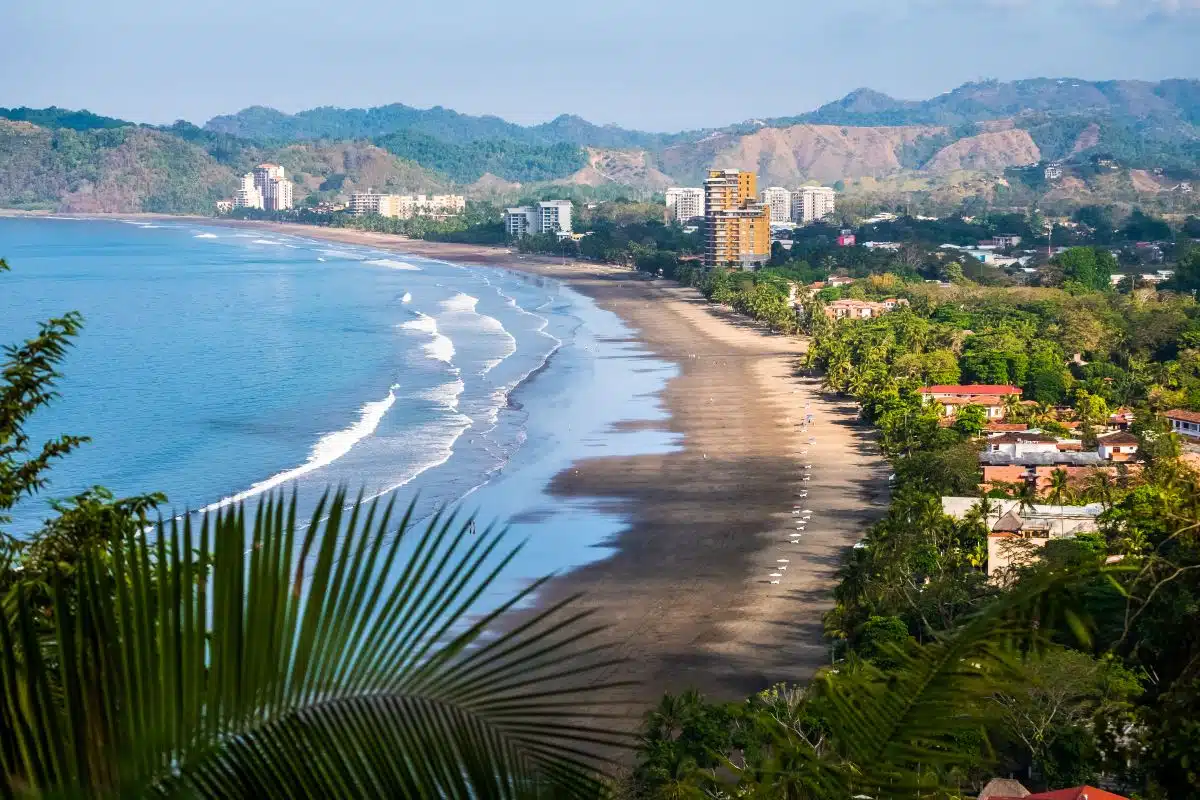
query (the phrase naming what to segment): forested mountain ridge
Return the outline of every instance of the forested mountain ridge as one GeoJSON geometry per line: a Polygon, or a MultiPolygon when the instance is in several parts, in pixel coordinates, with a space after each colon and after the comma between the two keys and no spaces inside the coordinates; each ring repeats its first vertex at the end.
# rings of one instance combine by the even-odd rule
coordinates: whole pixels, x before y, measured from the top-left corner
{"type": "Polygon", "coordinates": [[[1057,203],[1138,202],[1147,195],[1163,199],[1184,181],[1200,179],[1200,80],[1092,82],[1041,78],[1021,81],[969,83],[933,99],[909,102],[864,88],[806,114],[679,133],[645,133],[562,115],[541,125],[522,126],[494,116],[472,116],[441,107],[420,110],[400,103],[368,109],[317,108],[290,115],[261,105],[209,120],[202,128],[184,120],[169,126],[138,125],[121,119],[65,109],[0,108],[0,205],[66,209],[208,211],[214,198],[230,195],[235,177],[262,160],[277,160],[297,176],[298,199],[316,193],[323,198],[370,185],[406,192],[453,188],[493,199],[547,183],[652,193],[671,183],[696,184],[711,166],[756,170],[762,184],[792,186],[809,181],[844,185],[850,194],[956,203],[968,195],[1004,205],[1037,203],[1048,191],[1057,203]],[[1055,186],[1040,185],[1033,164],[1066,161],[1068,174],[1055,186]],[[1115,159],[1123,177],[1093,174],[1100,159],[1115,159]],[[112,170],[123,179],[105,183],[112,170]]]}

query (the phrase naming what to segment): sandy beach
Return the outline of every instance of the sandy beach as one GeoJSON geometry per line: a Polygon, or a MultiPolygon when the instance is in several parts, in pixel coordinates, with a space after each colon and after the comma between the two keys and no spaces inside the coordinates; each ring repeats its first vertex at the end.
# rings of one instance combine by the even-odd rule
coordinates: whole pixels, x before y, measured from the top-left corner
{"type": "Polygon", "coordinates": [[[888,469],[852,405],[821,394],[818,381],[795,374],[806,343],[800,338],[775,335],[669,281],[647,280],[625,269],[519,255],[495,248],[425,242],[350,230],[271,225],[277,231],[401,251],[456,262],[504,266],[560,279],[621,317],[656,356],[680,364],[680,374],[665,388],[663,401],[670,414],[668,429],[682,435],[682,450],[664,455],[586,459],[555,478],[555,493],[609,499],[624,506],[632,522],[615,543],[616,554],[555,580],[543,601],[576,591],[604,625],[609,654],[620,653],[628,662],[605,679],[637,681],[637,715],[665,692],[695,688],[714,698],[736,699],[780,681],[804,681],[829,658],[822,636],[822,614],[831,607],[835,575],[843,553],[885,509],[888,469]],[[812,512],[797,543],[790,541],[805,513],[812,512]],[[807,432],[800,429],[807,412],[814,416],[807,432]]]}
{"type": "MultiPolygon", "coordinates": [[[[822,634],[822,616],[831,606],[836,571],[846,550],[885,509],[888,469],[852,405],[821,394],[818,381],[796,375],[806,343],[801,338],[775,335],[725,309],[708,304],[696,291],[613,267],[520,255],[498,248],[417,241],[391,235],[277,223],[230,224],[402,252],[459,263],[507,267],[559,279],[621,317],[654,356],[679,364],[679,374],[664,388],[665,429],[680,435],[683,447],[667,454],[586,459],[557,475],[551,489],[560,496],[599,498],[626,512],[630,525],[610,544],[614,554],[555,579],[544,592],[542,603],[578,591],[604,630],[605,656],[623,655],[624,664],[599,680],[631,680],[638,685],[627,713],[636,718],[665,693],[696,689],[715,699],[735,700],[780,681],[804,681],[830,659],[822,634]],[[813,424],[801,430],[806,414],[812,414],[813,424]]],[[[196,224],[225,224],[195,217],[196,224]]]]}

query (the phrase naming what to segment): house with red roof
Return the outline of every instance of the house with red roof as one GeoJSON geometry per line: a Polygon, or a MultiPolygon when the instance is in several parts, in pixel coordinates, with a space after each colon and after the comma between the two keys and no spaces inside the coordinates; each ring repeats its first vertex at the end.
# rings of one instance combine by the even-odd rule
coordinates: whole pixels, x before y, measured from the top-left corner
{"type": "Polygon", "coordinates": [[[934,385],[922,388],[918,391],[926,402],[937,402],[941,404],[947,417],[954,417],[961,406],[976,405],[984,409],[987,420],[1001,420],[1004,416],[1004,399],[1009,396],[1021,396],[1021,388],[1010,385],[998,385],[978,384],[976,385],[934,385]]]}
{"type": "Polygon", "coordinates": [[[1093,787],[1084,785],[1070,788],[1044,792],[1020,795],[991,795],[989,800],[1130,800],[1123,796],[1093,787]]]}

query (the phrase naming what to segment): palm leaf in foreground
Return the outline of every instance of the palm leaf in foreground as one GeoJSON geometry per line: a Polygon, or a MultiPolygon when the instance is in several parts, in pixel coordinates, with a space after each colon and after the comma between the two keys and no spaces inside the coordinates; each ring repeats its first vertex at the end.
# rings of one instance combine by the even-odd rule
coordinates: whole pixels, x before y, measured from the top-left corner
{"type": "Polygon", "coordinates": [[[566,602],[500,627],[495,624],[542,586],[538,580],[494,611],[475,619],[470,611],[520,548],[501,551],[502,531],[468,535],[468,527],[436,516],[421,537],[411,535],[411,506],[396,528],[391,528],[392,505],[354,503],[346,519],[346,497],[340,492],[318,506],[306,530],[297,525],[295,505],[278,496],[261,502],[251,523],[240,506],[206,517],[194,528],[188,520],[159,525],[156,537],[130,537],[86,558],[75,584],[55,586],[56,646],[39,650],[35,615],[24,601],[13,619],[0,619],[0,728],[0,764],[8,778],[4,790],[93,796],[156,793],[234,797],[442,797],[593,796],[604,791],[604,753],[628,744],[624,737],[595,727],[609,717],[593,710],[616,702],[599,673],[614,663],[585,643],[596,630],[566,602]],[[589,723],[578,722],[578,708],[587,703],[589,723]]]}

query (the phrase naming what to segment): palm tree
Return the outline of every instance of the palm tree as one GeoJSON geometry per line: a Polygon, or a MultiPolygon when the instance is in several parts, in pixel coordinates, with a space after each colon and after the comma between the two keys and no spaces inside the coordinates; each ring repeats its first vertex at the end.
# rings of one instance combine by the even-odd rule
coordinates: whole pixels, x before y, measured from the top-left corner
{"type": "Polygon", "coordinates": [[[1020,395],[1011,394],[1003,396],[1003,417],[1005,422],[1016,422],[1021,419],[1024,414],[1024,408],[1021,404],[1020,395]]]}
{"type": "Polygon", "coordinates": [[[1061,506],[1071,499],[1072,493],[1069,476],[1066,470],[1060,468],[1052,471],[1050,475],[1049,489],[1047,497],[1053,505],[1057,505],[1061,506]]]}
{"type": "Polygon", "coordinates": [[[567,601],[513,619],[509,613],[543,586],[536,582],[490,612],[476,605],[520,548],[502,548],[503,531],[469,535],[467,525],[436,516],[421,536],[412,535],[411,509],[393,526],[393,504],[351,504],[341,491],[319,505],[307,529],[297,522],[295,499],[269,498],[249,521],[240,506],[192,521],[160,523],[151,536],[134,533],[84,553],[73,580],[59,575],[53,589],[54,634],[43,643],[27,589],[18,590],[16,615],[0,615],[0,760],[9,793],[96,796],[163,794],[222,797],[279,796],[516,797],[551,791],[557,796],[592,797],[603,791],[606,755],[628,740],[603,728],[615,685],[603,676],[616,661],[586,643],[595,629],[567,601]],[[578,721],[584,703],[593,722],[578,721]]]}

